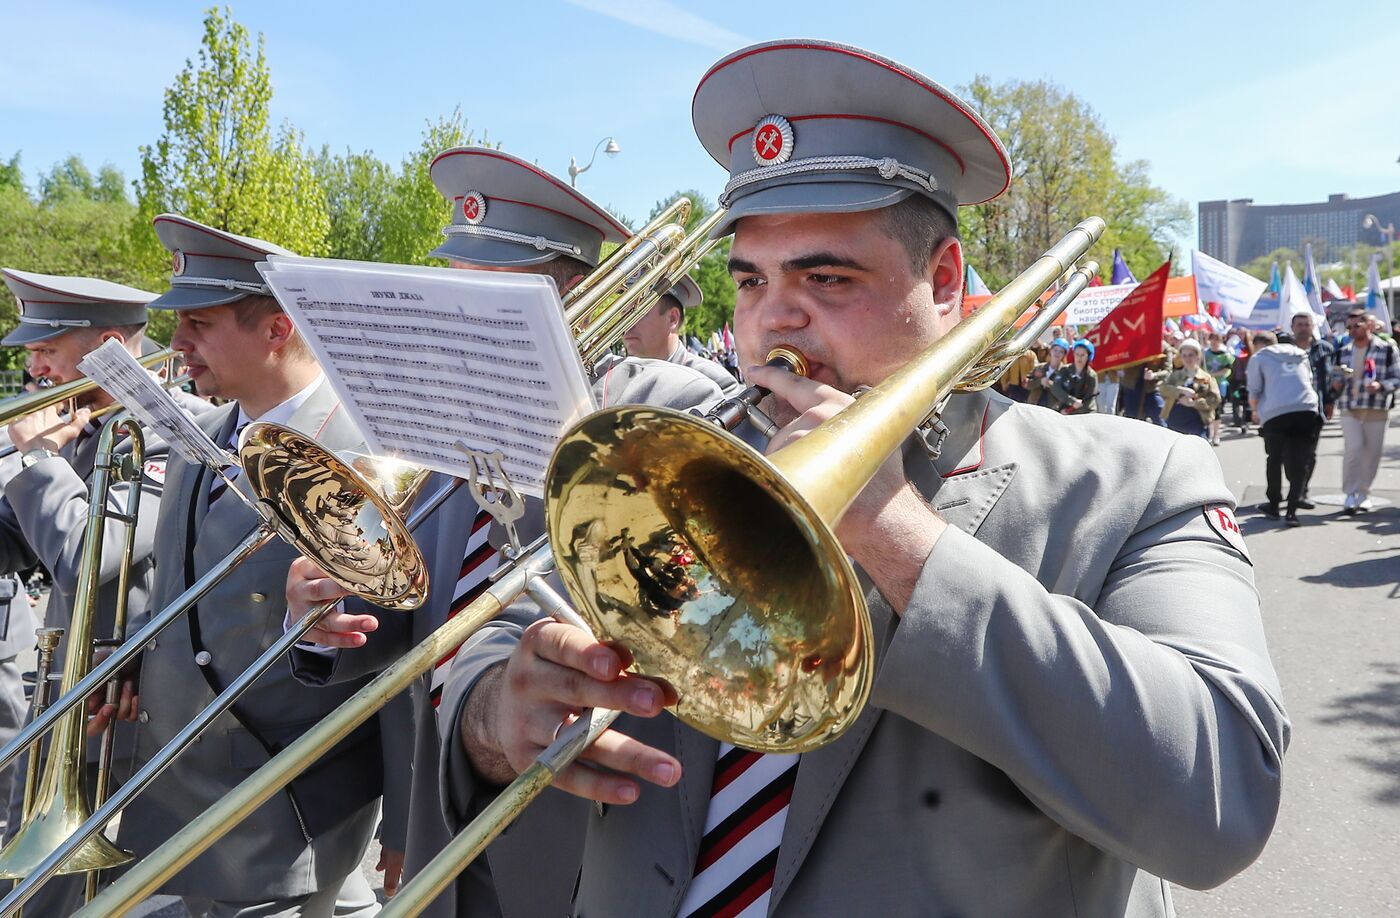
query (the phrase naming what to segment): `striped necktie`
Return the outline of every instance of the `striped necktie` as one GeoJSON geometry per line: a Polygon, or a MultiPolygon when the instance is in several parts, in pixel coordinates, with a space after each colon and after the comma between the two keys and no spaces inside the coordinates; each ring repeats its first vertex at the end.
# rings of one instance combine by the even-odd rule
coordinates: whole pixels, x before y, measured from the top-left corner
{"type": "MultiPolygon", "coordinates": [[[[491,514],[479,508],[472,523],[447,619],[453,618],[483,593],[490,584],[490,575],[500,564],[500,554],[489,542],[491,514]]],[[[430,700],[435,710],[439,704],[443,685],[458,647],[453,647],[435,664],[430,683],[430,700]]]]}
{"type": "Polygon", "coordinates": [[[756,753],[721,744],[714,774],[710,803],[693,879],[677,914],[682,918],[753,918],[767,913],[781,841],[801,755],[756,753]]]}
{"type": "MultiPolygon", "coordinates": [[[[212,506],[224,493],[228,487],[229,478],[217,474],[213,476],[209,494],[208,506],[212,506]]],[[[243,422],[236,426],[225,446],[232,451],[236,451],[238,440],[242,432],[249,422],[243,422]]],[[[235,467],[230,477],[236,480],[242,469],[235,467]]]]}

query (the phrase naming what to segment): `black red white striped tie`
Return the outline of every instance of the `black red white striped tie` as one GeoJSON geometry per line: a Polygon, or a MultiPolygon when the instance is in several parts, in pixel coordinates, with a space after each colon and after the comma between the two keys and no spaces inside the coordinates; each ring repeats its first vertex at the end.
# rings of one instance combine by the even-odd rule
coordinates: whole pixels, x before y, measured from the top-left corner
{"type": "MultiPolygon", "coordinates": [[[[492,518],[488,512],[479,509],[473,520],[448,617],[453,618],[490,586],[490,575],[500,563],[500,554],[489,542],[490,525],[492,518]]],[[[434,709],[440,704],[442,685],[458,648],[454,647],[435,663],[430,685],[430,698],[434,709]]]]}
{"type": "Polygon", "coordinates": [[[800,760],[797,754],[765,754],[746,751],[721,743],[712,786],[711,798],[693,879],[677,914],[682,918],[753,918],[767,913],[781,841],[800,760]]]}

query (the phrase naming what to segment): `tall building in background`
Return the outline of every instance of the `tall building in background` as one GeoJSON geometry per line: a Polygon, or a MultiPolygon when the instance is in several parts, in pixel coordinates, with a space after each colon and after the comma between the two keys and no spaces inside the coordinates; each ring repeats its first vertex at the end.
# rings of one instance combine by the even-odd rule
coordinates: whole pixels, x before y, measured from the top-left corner
{"type": "Polygon", "coordinates": [[[1326,202],[1273,205],[1256,205],[1249,199],[1207,201],[1198,203],[1198,248],[1206,254],[1237,267],[1282,247],[1301,251],[1305,241],[1326,241],[1329,250],[1355,244],[1381,245],[1385,240],[1376,228],[1362,228],[1366,214],[1374,214],[1382,224],[1394,224],[1400,229],[1400,192],[1386,195],[1354,199],[1344,194],[1331,194],[1326,202]]]}

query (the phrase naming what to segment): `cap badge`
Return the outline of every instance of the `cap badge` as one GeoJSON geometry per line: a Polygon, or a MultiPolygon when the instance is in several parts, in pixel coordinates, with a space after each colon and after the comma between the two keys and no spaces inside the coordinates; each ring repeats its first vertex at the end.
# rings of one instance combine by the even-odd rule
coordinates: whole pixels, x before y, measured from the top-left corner
{"type": "Polygon", "coordinates": [[[172,274],[177,277],[183,275],[186,267],[186,260],[184,252],[178,248],[172,251],[172,274]]]}
{"type": "Polygon", "coordinates": [[[793,130],[788,120],[779,115],[769,115],[758,121],[753,134],[753,151],[756,162],[761,166],[768,166],[780,164],[789,160],[792,154],[794,138],[793,130]]]}
{"type": "Polygon", "coordinates": [[[477,225],[481,223],[485,216],[487,204],[486,199],[480,192],[473,191],[464,196],[463,203],[463,216],[468,224],[477,225]]]}

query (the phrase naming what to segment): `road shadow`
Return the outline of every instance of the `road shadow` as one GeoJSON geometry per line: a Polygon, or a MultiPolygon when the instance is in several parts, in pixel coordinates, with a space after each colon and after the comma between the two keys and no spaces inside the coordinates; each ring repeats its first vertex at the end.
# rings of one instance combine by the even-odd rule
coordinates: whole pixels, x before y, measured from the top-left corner
{"type": "Polygon", "coordinates": [[[1376,801],[1391,805],[1400,805],[1400,663],[1371,663],[1371,670],[1377,682],[1369,691],[1339,697],[1327,705],[1331,713],[1317,720],[1324,725],[1353,725],[1364,728],[1372,748],[1373,754],[1350,756],[1351,760],[1384,777],[1389,783],[1373,795],[1376,801]]]}

